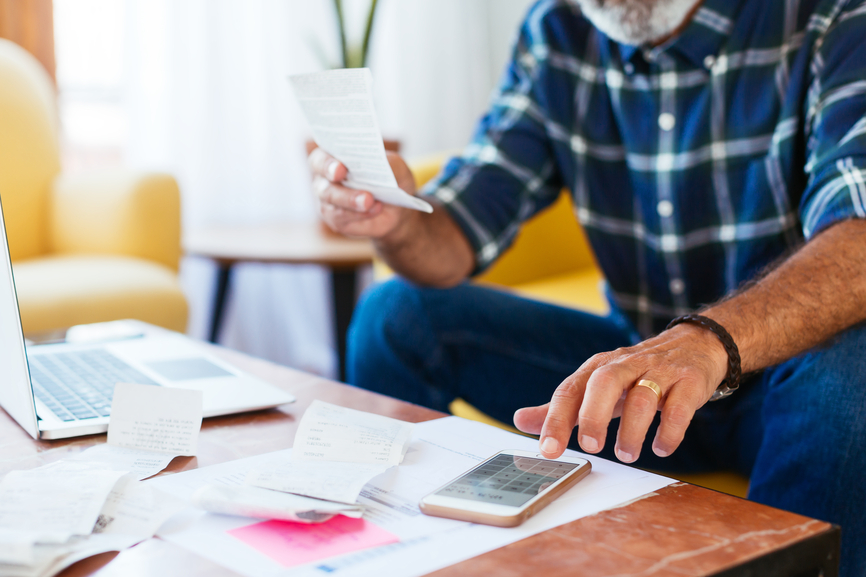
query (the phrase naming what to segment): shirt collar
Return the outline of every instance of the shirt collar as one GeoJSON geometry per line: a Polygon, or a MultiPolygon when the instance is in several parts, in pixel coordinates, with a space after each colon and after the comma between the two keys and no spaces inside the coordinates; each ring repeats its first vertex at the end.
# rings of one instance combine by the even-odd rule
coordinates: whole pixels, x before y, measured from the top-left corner
{"type": "MultiPolygon", "coordinates": [[[[675,51],[697,66],[703,66],[708,57],[716,57],[719,53],[729,37],[735,24],[737,15],[741,7],[743,0],[703,0],[701,6],[680,34],[674,37],[662,46],[657,47],[654,51],[675,51]]],[[[629,62],[638,52],[642,51],[642,47],[638,46],[619,44],[619,51],[623,62],[629,62]]]]}

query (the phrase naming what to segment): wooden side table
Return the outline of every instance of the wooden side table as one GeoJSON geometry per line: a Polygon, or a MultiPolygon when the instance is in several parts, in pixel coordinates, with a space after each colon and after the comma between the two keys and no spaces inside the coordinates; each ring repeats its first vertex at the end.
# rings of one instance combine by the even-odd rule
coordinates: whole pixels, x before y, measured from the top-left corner
{"type": "Polygon", "coordinates": [[[338,351],[340,380],[345,381],[346,334],[357,297],[357,270],[372,263],[375,253],[371,242],[366,239],[351,239],[329,232],[318,222],[287,222],[261,225],[211,226],[190,230],[184,234],[183,247],[186,255],[212,259],[218,265],[218,274],[213,303],[209,338],[211,342],[217,343],[233,266],[240,262],[253,262],[277,264],[313,264],[330,268],[333,288],[334,332],[338,351]]]}

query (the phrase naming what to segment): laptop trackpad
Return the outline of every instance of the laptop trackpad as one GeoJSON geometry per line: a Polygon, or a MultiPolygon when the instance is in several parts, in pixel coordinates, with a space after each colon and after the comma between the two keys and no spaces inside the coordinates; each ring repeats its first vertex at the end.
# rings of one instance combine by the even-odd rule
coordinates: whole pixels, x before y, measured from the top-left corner
{"type": "Polygon", "coordinates": [[[203,358],[190,358],[188,359],[180,359],[167,361],[147,362],[143,364],[166,379],[172,381],[178,381],[222,377],[232,377],[236,375],[211,362],[203,358]]]}

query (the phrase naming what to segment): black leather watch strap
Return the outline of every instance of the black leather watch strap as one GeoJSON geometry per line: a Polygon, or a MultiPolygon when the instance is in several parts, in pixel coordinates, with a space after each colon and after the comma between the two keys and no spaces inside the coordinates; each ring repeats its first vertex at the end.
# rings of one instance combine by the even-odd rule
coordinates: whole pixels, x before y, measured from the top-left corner
{"type": "Polygon", "coordinates": [[[696,324],[712,332],[718,337],[725,349],[728,356],[728,371],[726,377],[713,394],[709,401],[715,401],[730,395],[739,388],[741,373],[741,361],[738,348],[731,336],[723,326],[708,317],[696,314],[689,314],[674,319],[667,325],[666,330],[683,323],[696,324]]]}

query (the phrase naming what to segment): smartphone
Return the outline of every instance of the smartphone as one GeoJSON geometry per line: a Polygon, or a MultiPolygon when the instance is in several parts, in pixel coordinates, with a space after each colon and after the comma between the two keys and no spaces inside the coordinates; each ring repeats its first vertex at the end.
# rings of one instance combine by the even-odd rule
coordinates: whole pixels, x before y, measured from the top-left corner
{"type": "Polygon", "coordinates": [[[591,465],[585,458],[563,457],[554,460],[543,458],[538,452],[511,450],[498,453],[423,498],[420,502],[420,510],[428,515],[503,527],[513,527],[522,523],[590,473],[591,465]]]}

